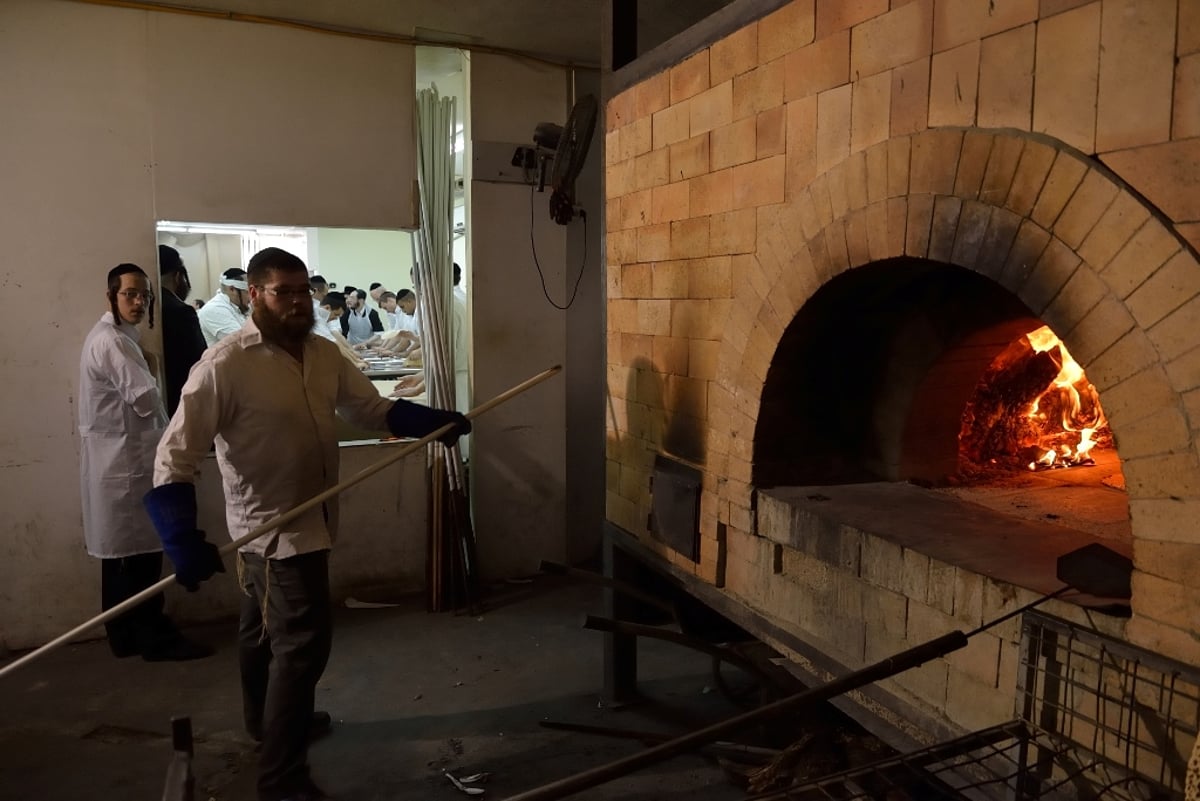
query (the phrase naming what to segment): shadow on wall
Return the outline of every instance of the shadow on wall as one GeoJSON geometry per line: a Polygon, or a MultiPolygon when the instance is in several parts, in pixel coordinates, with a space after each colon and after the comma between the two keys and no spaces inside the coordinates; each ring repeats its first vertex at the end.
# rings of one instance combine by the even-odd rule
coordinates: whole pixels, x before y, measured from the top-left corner
{"type": "Polygon", "coordinates": [[[537,450],[521,446],[523,439],[534,434],[526,425],[504,425],[500,432],[476,429],[473,463],[479,461],[479,465],[472,468],[472,477],[487,475],[487,489],[476,488],[475,513],[475,524],[480,574],[487,579],[531,574],[541,559],[561,561],[566,557],[566,538],[571,536],[571,511],[563,502],[567,496],[565,476],[549,469],[529,452],[537,450]],[[483,521],[477,516],[483,508],[501,508],[504,514],[483,521]],[[565,530],[556,519],[555,515],[565,515],[565,530]],[[502,499],[494,495],[498,490],[503,493],[502,499]]]}
{"type": "Polygon", "coordinates": [[[649,477],[654,469],[655,455],[662,454],[702,467],[706,460],[705,424],[706,410],[705,381],[660,373],[649,359],[638,357],[631,364],[625,392],[624,422],[615,404],[619,400],[609,396],[609,416],[612,423],[608,435],[608,453],[617,466],[615,471],[610,467],[606,480],[608,493],[619,498],[616,510],[610,504],[609,519],[635,532],[644,531],[645,520],[642,514],[640,525],[633,526],[639,517],[638,509],[648,501],[649,477]]]}
{"type": "Polygon", "coordinates": [[[702,466],[706,459],[705,427],[706,409],[705,382],[681,376],[666,374],[657,371],[650,360],[638,358],[633,363],[627,389],[627,407],[631,423],[630,430],[633,435],[646,441],[651,452],[659,452],[702,466]],[[634,427],[635,412],[643,427],[639,429],[634,427]]]}

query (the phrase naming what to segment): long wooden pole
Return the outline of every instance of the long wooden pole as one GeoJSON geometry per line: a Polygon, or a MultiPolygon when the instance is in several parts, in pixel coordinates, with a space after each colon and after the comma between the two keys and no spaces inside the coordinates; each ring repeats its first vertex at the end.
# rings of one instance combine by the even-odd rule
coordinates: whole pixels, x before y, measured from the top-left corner
{"type": "MultiPolygon", "coordinates": [[[[435,441],[452,428],[450,423],[361,470],[351,477],[316,495],[287,512],[282,513],[237,539],[219,548],[219,552],[224,555],[296,519],[315,507],[435,441]]],[[[0,679],[38,659],[95,627],[115,618],[164,590],[176,580],[171,575],[28,653],[0,669],[0,679]]],[[[562,365],[556,365],[516,385],[465,413],[466,418],[473,419],[555,375],[562,370],[562,365]]]]}

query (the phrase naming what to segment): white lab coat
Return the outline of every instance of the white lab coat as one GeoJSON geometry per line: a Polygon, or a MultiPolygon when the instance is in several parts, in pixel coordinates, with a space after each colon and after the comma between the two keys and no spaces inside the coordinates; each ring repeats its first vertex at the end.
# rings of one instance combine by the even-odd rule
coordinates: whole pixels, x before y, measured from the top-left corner
{"type": "Polygon", "coordinates": [[[81,440],[81,493],[85,542],[89,554],[104,559],[161,551],[162,545],[142,504],[143,495],[151,489],[155,449],[168,421],[155,377],[150,371],[138,343],[139,331],[127,322],[115,327],[112,312],[106,312],[86,337],[80,360],[79,425],[81,440]]]}

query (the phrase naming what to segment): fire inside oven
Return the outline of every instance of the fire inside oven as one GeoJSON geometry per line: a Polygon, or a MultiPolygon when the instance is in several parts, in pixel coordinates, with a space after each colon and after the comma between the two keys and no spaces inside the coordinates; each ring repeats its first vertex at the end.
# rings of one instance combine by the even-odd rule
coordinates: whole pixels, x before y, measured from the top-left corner
{"type": "MultiPolygon", "coordinates": [[[[910,258],[896,258],[856,268],[830,279],[806,301],[779,339],[763,388],[755,431],[753,482],[757,487],[832,485],[884,481],[907,481],[930,487],[962,487],[1054,477],[1054,485],[1073,484],[1124,490],[1124,482],[1099,393],[1081,364],[1043,318],[998,282],[961,267],[910,258]]],[[[1077,340],[1092,357],[1097,352],[1077,340]]]]}
{"type": "Polygon", "coordinates": [[[1112,449],[1112,436],[1096,389],[1062,341],[1045,325],[1015,339],[986,369],[963,412],[959,437],[960,475],[985,473],[998,469],[1046,470],[1095,465],[1098,452],[1112,449]]]}

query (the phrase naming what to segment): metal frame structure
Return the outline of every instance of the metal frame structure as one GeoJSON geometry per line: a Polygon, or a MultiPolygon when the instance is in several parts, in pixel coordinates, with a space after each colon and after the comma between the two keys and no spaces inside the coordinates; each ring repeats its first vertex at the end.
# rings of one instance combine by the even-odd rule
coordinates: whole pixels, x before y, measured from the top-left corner
{"type": "Polygon", "coordinates": [[[1200,671],[1051,616],[1031,611],[1023,617],[1016,720],[918,750],[760,796],[758,800],[875,799],[1011,799],[1015,801],[1071,799],[1110,799],[1114,801],[1153,801],[1182,798],[1187,761],[1200,726],[1200,671]]]}

